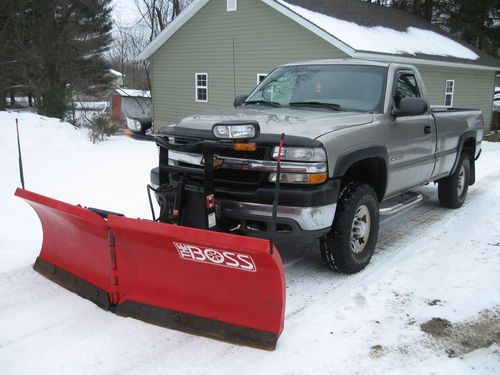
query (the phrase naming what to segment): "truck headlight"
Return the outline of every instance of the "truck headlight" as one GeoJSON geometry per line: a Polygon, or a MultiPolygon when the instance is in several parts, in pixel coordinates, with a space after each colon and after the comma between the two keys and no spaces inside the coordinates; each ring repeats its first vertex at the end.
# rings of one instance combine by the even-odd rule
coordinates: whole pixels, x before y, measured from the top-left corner
{"type": "MultiPolygon", "coordinates": [[[[316,161],[320,162],[322,161],[326,161],[326,153],[324,149],[319,147],[312,148],[300,147],[283,147],[281,154],[281,160],[294,161],[310,161],[308,162],[316,161]]],[[[273,150],[273,158],[276,159],[278,158],[279,146],[275,146],[273,150]]]]}

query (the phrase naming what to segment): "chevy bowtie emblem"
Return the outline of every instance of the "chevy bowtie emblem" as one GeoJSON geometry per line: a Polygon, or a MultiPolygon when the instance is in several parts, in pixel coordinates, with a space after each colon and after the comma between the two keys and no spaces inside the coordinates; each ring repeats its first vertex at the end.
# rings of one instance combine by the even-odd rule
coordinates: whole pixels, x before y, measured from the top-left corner
{"type": "MultiPolygon", "coordinates": [[[[216,156],[213,156],[213,168],[220,168],[224,163],[224,159],[220,158],[216,156]]],[[[205,163],[204,156],[201,161],[201,165],[205,165],[205,163]]]]}

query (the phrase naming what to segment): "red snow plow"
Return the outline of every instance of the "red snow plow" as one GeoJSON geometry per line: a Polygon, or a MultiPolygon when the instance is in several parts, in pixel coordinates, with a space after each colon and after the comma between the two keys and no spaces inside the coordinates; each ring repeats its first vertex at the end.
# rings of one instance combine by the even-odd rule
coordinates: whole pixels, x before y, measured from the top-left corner
{"type": "Polygon", "coordinates": [[[122,316],[135,318],[158,325],[221,340],[270,350],[274,349],[284,324],[285,284],[283,267],[279,254],[272,241],[227,233],[218,230],[212,181],[213,157],[212,150],[214,145],[232,147],[233,142],[203,141],[188,145],[165,144],[161,139],[141,131],[133,134],[133,138],[152,141],[168,149],[199,150],[206,159],[203,182],[194,185],[183,178],[183,168],[171,167],[178,179],[176,184],[167,184],[169,192],[175,196],[175,205],[171,210],[172,222],[131,219],[119,214],[103,210],[72,205],[19,188],[15,194],[29,203],[39,216],[43,230],[42,248],[34,266],[35,270],[51,280],[106,309],[122,316]]]}

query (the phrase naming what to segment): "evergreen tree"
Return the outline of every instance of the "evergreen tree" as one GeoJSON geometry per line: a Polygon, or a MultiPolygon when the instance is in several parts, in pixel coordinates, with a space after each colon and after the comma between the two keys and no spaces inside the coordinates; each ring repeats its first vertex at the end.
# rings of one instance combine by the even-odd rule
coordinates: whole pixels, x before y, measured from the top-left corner
{"type": "Polygon", "coordinates": [[[444,30],[456,35],[473,45],[495,57],[500,58],[500,0],[393,0],[391,6],[404,10],[422,17],[432,23],[436,24],[444,30]]]}
{"type": "Polygon", "coordinates": [[[103,89],[107,82],[105,75],[107,67],[104,56],[111,42],[111,0],[2,0],[8,11],[6,17],[12,28],[11,36],[0,35],[0,41],[4,46],[6,41],[13,45],[17,52],[15,66],[16,75],[23,85],[33,92],[37,99],[37,105],[40,113],[50,116],[63,118],[72,91],[91,93],[103,89]]]}
{"type": "Polygon", "coordinates": [[[440,0],[392,0],[392,6],[396,8],[401,9],[420,16],[430,22],[433,22],[435,19],[436,13],[435,15],[434,9],[436,5],[440,0]]]}
{"type": "Polygon", "coordinates": [[[457,35],[469,43],[499,58],[500,40],[500,0],[454,0],[449,2],[441,1],[439,5],[440,10],[445,16],[444,28],[448,31],[457,35]]]}

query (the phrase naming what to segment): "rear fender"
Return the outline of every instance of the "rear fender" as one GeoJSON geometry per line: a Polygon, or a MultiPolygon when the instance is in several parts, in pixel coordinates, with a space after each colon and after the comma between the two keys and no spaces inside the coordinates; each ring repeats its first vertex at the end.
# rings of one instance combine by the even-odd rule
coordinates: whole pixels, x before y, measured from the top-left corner
{"type": "Polygon", "coordinates": [[[469,185],[473,185],[475,182],[475,153],[476,137],[477,133],[473,130],[469,130],[462,134],[459,139],[457,147],[457,152],[456,156],[455,161],[449,175],[453,175],[458,167],[461,155],[464,149],[465,142],[469,139],[474,139],[474,148],[473,152],[470,156],[470,172],[469,185]]]}

